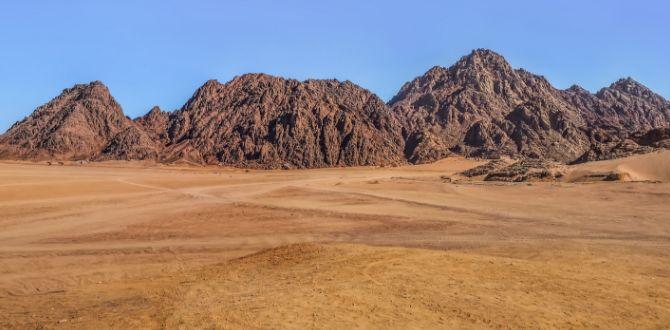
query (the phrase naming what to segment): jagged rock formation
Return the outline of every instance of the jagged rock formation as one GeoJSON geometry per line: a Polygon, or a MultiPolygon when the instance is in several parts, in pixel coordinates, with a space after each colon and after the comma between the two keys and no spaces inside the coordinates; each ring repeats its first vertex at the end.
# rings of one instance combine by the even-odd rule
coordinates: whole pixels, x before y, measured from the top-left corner
{"type": "MultiPolygon", "coordinates": [[[[582,119],[570,110],[570,105],[557,96],[558,92],[545,79],[522,70],[515,70],[499,55],[489,50],[476,50],[449,68],[435,67],[422,76],[405,85],[389,104],[407,121],[406,134],[412,139],[418,132],[423,135],[426,130],[442,140],[441,144],[451,151],[471,156],[496,157],[503,155],[515,156],[542,157],[558,160],[571,160],[582,154],[588,147],[588,136],[578,128],[583,125],[582,119]]],[[[414,145],[421,145],[408,143],[406,153],[410,159],[415,157],[414,145]]],[[[435,159],[417,159],[421,162],[435,159]]]]}
{"type": "Polygon", "coordinates": [[[183,161],[200,164],[216,164],[244,167],[277,168],[304,168],[371,165],[392,165],[405,163],[402,153],[404,141],[401,135],[401,124],[380,98],[351,83],[332,80],[310,80],[302,82],[259,74],[249,74],[234,79],[225,85],[211,80],[200,88],[182,108],[173,113],[166,113],[155,107],[147,114],[132,121],[124,116],[120,107],[111,96],[107,88],[99,82],[75,86],[12,127],[1,139],[0,156],[7,158],[53,159],[64,160],[80,159],[101,160],[155,160],[165,162],[183,161]]]}
{"type": "Polygon", "coordinates": [[[553,181],[561,178],[564,174],[564,166],[550,161],[534,159],[527,159],[516,162],[505,167],[494,170],[486,174],[484,181],[522,182],[533,181],[553,181]]]}
{"type": "Polygon", "coordinates": [[[634,131],[670,125],[670,103],[630,78],[621,80],[595,94],[576,86],[564,91],[553,88],[544,77],[534,75],[522,69],[513,69],[503,57],[491,51],[479,49],[474,51],[449,68],[434,67],[425,74],[404,85],[398,94],[391,100],[390,105],[406,122],[404,133],[407,139],[405,154],[413,162],[429,162],[451,152],[472,156],[493,158],[501,156],[541,158],[565,162],[573,161],[588,151],[592,143],[615,139],[634,131]]]}
{"type": "Polygon", "coordinates": [[[380,98],[369,92],[349,82],[341,82],[334,80],[310,80],[302,82],[260,74],[251,74],[238,77],[225,84],[210,80],[197,91],[185,105],[172,116],[168,129],[170,140],[168,150],[178,147],[197,150],[204,162],[238,166],[261,167],[291,167],[304,168],[338,166],[379,165],[398,164],[404,162],[402,151],[404,142],[401,136],[401,126],[380,98]]]}
{"type": "Polygon", "coordinates": [[[12,157],[26,159],[90,159],[96,157],[112,138],[133,125],[132,121],[125,117],[119,105],[110,94],[108,89],[98,80],[89,84],[81,84],[64,90],[62,94],[46,104],[38,108],[28,117],[12,126],[0,139],[3,158],[12,157]]]}
{"type": "Polygon", "coordinates": [[[665,127],[659,128],[652,129],[646,132],[642,133],[635,134],[633,138],[639,145],[647,146],[657,148],[670,148],[670,127],[665,127]]]}
{"type": "Polygon", "coordinates": [[[496,159],[482,165],[464,171],[460,174],[468,178],[480,177],[485,181],[519,182],[536,181],[552,181],[557,180],[563,177],[565,170],[565,166],[559,163],[544,160],[532,159],[526,159],[511,163],[501,159],[496,159]]]}
{"type": "Polygon", "coordinates": [[[486,163],[466,170],[460,173],[464,176],[470,178],[481,176],[484,176],[490,173],[501,169],[510,165],[509,163],[501,159],[495,159],[486,163]]]}
{"type": "Polygon", "coordinates": [[[266,168],[304,168],[370,165],[388,165],[429,162],[454,154],[491,158],[506,156],[525,159],[534,158],[564,162],[601,160],[670,147],[670,102],[630,78],[622,79],[594,94],[576,86],[563,90],[556,89],[544,78],[520,69],[513,69],[502,56],[488,50],[476,50],[449,68],[434,67],[425,74],[404,85],[388,105],[372,93],[352,83],[333,80],[308,80],[303,82],[260,74],[246,74],[223,84],[213,80],[206,82],[178,111],[167,113],[156,107],[143,116],[130,121],[102,83],[95,82],[70,88],[0,136],[0,158],[71,160],[144,160],[266,168]]]}
{"type": "Polygon", "coordinates": [[[160,141],[153,138],[144,130],[140,127],[135,125],[131,125],[126,128],[117,134],[104,146],[99,155],[95,156],[95,160],[158,160],[162,149],[160,141]]]}
{"type": "Polygon", "coordinates": [[[141,126],[152,139],[163,145],[165,145],[169,139],[168,136],[168,127],[170,119],[170,113],[161,110],[158,106],[154,106],[148,113],[134,120],[137,124],[141,126]]]}
{"type": "Polygon", "coordinates": [[[616,131],[620,134],[627,135],[634,132],[645,131],[670,125],[670,103],[662,97],[654,93],[646,87],[631,78],[625,78],[619,80],[608,87],[602,89],[595,94],[591,94],[579,86],[574,86],[562,92],[562,96],[575,107],[590,128],[602,128],[616,131]]]}
{"type": "Polygon", "coordinates": [[[616,137],[604,142],[594,142],[589,150],[573,163],[581,163],[591,161],[607,160],[612,159],[626,157],[638,154],[643,154],[652,152],[663,148],[670,149],[670,128],[657,128],[641,133],[636,133],[618,140],[616,137]]]}

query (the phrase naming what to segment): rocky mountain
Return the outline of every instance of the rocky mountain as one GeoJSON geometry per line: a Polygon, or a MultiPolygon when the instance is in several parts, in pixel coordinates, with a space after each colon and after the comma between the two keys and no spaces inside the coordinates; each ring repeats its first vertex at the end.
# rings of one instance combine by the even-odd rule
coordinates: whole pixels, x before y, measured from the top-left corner
{"type": "Polygon", "coordinates": [[[401,135],[401,125],[380,98],[352,83],[333,80],[308,80],[303,82],[260,74],[248,74],[236,78],[225,84],[212,80],[197,90],[191,99],[171,117],[168,130],[170,142],[167,150],[196,151],[204,162],[239,166],[262,167],[289,167],[306,168],[319,167],[398,164],[404,162],[402,151],[404,141],[401,135]]]}
{"type": "Polygon", "coordinates": [[[108,89],[99,80],[88,84],[77,85],[63,91],[61,95],[35,110],[30,116],[15,124],[0,138],[1,152],[5,158],[10,157],[36,159],[89,159],[95,157],[109,142],[115,136],[133,125],[131,121],[125,117],[119,105],[110,94],[108,89]]]}
{"type": "Polygon", "coordinates": [[[564,90],[555,89],[545,78],[530,73],[522,69],[515,69],[500,55],[489,50],[479,49],[462,58],[450,68],[434,67],[425,74],[404,85],[388,105],[405,120],[406,156],[410,161],[417,163],[433,161],[451,153],[482,157],[497,157],[503,155],[515,157],[541,158],[565,162],[573,161],[587,152],[593,143],[610,139],[619,140],[637,131],[670,125],[670,103],[640,84],[629,78],[618,81],[611,86],[593,94],[577,86],[564,90]]]}
{"type": "Polygon", "coordinates": [[[604,160],[626,157],[637,154],[643,154],[655,151],[661,149],[670,149],[670,127],[657,128],[646,131],[639,132],[620,137],[611,138],[603,142],[595,142],[591,145],[590,149],[573,163],[604,160]]]}
{"type": "Polygon", "coordinates": [[[352,83],[333,80],[310,80],[303,82],[260,74],[250,74],[238,77],[225,84],[212,80],[203,85],[182,108],[172,113],[165,112],[155,107],[147,114],[134,120],[127,119],[119,106],[102,83],[96,82],[71,88],[11,128],[0,140],[0,156],[7,158],[75,160],[154,160],[164,162],[186,161],[201,164],[217,164],[242,167],[277,168],[304,168],[370,165],[391,165],[405,163],[402,153],[404,141],[401,135],[401,124],[380,98],[352,83]]]}
{"type": "Polygon", "coordinates": [[[490,50],[478,49],[448,68],[436,66],[421,76],[405,84],[388,104],[372,93],[352,83],[333,80],[314,80],[300,81],[261,74],[245,74],[226,83],[210,80],[197,90],[184,106],[173,112],[166,112],[157,107],[135,120],[128,119],[101,81],[74,86],[11,127],[0,139],[0,158],[75,160],[148,160],[168,163],[181,161],[241,167],[272,168],[307,168],[370,165],[388,165],[429,162],[454,154],[477,157],[496,158],[505,155],[520,159],[532,158],[563,162],[600,160],[669,147],[670,102],[631,78],[622,79],[596,93],[591,93],[578,86],[563,90],[556,89],[545,78],[511,66],[502,56],[490,50]]]}
{"type": "Polygon", "coordinates": [[[654,93],[646,87],[631,78],[625,78],[619,80],[608,87],[600,90],[596,94],[592,94],[580,87],[574,86],[562,92],[562,96],[575,107],[577,111],[584,119],[589,127],[593,129],[603,129],[615,132],[619,135],[627,136],[633,132],[647,131],[656,128],[668,126],[670,122],[670,103],[662,97],[654,93]]]}

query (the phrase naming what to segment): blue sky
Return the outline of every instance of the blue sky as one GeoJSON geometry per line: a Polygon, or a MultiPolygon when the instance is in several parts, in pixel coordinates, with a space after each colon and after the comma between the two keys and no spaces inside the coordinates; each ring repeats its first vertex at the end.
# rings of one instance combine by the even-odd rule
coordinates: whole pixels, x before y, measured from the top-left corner
{"type": "Polygon", "coordinates": [[[147,0],[143,1],[3,0],[0,4],[0,132],[73,84],[102,79],[128,115],[134,117],[147,112],[153,104],[168,110],[179,108],[201,84],[212,77],[224,82],[237,75],[249,72],[262,72],[294,78],[334,78],[352,81],[376,93],[387,100],[395,94],[402,84],[436,65],[448,66],[474,48],[490,48],[504,55],[513,65],[546,76],[556,87],[565,88],[576,83],[592,91],[608,85],[620,77],[631,76],[668,98],[670,93],[670,3],[661,0],[519,1],[352,1],[301,1],[295,0],[197,1],[147,0]]]}

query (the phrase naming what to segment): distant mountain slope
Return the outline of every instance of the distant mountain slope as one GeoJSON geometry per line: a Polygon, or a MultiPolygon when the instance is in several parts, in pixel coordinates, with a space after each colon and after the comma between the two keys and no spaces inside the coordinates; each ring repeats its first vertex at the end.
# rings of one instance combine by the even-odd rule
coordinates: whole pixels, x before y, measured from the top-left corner
{"type": "MultiPolygon", "coordinates": [[[[577,93],[577,97],[569,98],[584,116],[590,126],[601,127],[614,127],[631,132],[643,131],[666,126],[670,123],[670,103],[662,97],[654,93],[646,87],[629,77],[619,80],[608,87],[602,89],[595,94],[577,93]],[[587,103],[591,106],[583,106],[587,103]]],[[[567,90],[568,94],[574,90],[567,90]]]]}
{"type": "Polygon", "coordinates": [[[65,90],[60,95],[44,105],[38,108],[28,117],[12,126],[0,139],[3,157],[11,157],[33,159],[91,159],[97,157],[100,153],[116,135],[125,131],[133,126],[132,121],[125,117],[119,105],[110,94],[108,88],[98,81],[87,84],[81,84],[65,90]]]}
{"type": "Polygon", "coordinates": [[[402,152],[404,141],[401,134],[401,125],[382,100],[375,95],[351,83],[332,80],[310,80],[302,82],[259,74],[250,74],[235,78],[226,85],[210,80],[196,92],[183,108],[172,113],[163,112],[157,107],[133,121],[124,116],[122,110],[102,83],[96,82],[67,89],[60,95],[14,126],[0,138],[0,156],[4,158],[34,159],[83,160],[155,160],[165,162],[187,161],[202,164],[219,164],[244,167],[279,168],[297,168],[401,164],[405,162],[402,152]]]}
{"type": "Polygon", "coordinates": [[[598,134],[606,134],[608,138],[626,136],[638,131],[670,125],[670,103],[630,78],[621,80],[594,95],[576,86],[564,91],[556,89],[544,78],[520,69],[513,69],[503,57],[493,51],[480,49],[464,57],[450,68],[434,67],[425,74],[404,85],[389,104],[405,121],[406,155],[412,162],[430,162],[451,152],[473,156],[495,157],[501,155],[520,157],[544,158],[565,162],[574,160],[587,151],[592,143],[598,140],[598,134]]]}
{"type": "Polygon", "coordinates": [[[400,124],[382,101],[375,95],[349,82],[341,82],[334,80],[310,80],[302,82],[261,74],[248,74],[236,78],[226,84],[210,81],[200,88],[186,104],[171,117],[168,129],[170,140],[168,149],[182,148],[185,144],[198,151],[206,163],[220,162],[228,165],[262,167],[318,167],[398,164],[404,162],[402,155],[403,142],[400,124]]]}
{"type": "Polygon", "coordinates": [[[206,81],[178,111],[166,112],[155,106],[148,114],[132,120],[126,117],[106,86],[97,81],[73,86],[11,127],[0,139],[0,159],[107,160],[149,160],[167,163],[185,161],[190,163],[262,168],[310,168],[344,166],[389,165],[431,162],[455,153],[469,156],[493,158],[506,155],[517,158],[538,158],[563,162],[585,161],[614,158],[670,147],[667,131],[670,127],[670,102],[631,78],[622,79],[593,94],[578,86],[563,90],[556,89],[544,78],[511,66],[501,55],[489,50],[477,49],[449,68],[435,67],[404,85],[396,96],[387,104],[374,94],[352,83],[333,80],[314,80],[300,81],[261,74],[245,74],[223,84],[214,80],[206,81]]]}

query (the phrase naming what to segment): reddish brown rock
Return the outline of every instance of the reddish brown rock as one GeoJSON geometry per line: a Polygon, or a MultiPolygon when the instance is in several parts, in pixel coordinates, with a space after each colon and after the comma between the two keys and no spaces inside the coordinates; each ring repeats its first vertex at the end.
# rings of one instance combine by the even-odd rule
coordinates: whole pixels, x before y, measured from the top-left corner
{"type": "Polygon", "coordinates": [[[507,156],[518,158],[537,158],[565,162],[607,159],[669,147],[670,102],[630,78],[622,79],[594,94],[576,86],[563,90],[556,89],[544,78],[510,66],[503,57],[491,51],[479,49],[447,68],[436,67],[405,85],[388,105],[368,91],[351,83],[332,80],[308,80],[303,82],[260,74],[246,74],[224,84],[212,80],[203,85],[181,109],[169,114],[155,106],[149,113],[132,121],[126,117],[105,86],[99,82],[74,86],[10,128],[0,139],[0,158],[75,160],[79,159],[106,160],[112,159],[143,160],[267,168],[303,168],[369,165],[387,165],[431,162],[455,153],[473,157],[496,158],[507,156]]]}
{"type": "Polygon", "coordinates": [[[610,86],[592,94],[578,86],[574,86],[562,92],[562,96],[575,107],[576,111],[584,118],[589,130],[605,130],[615,138],[623,139],[637,132],[644,132],[656,128],[666,127],[670,125],[670,103],[662,97],[654,93],[646,87],[631,78],[625,78],[617,81],[610,86]]]}
{"type": "Polygon", "coordinates": [[[646,131],[630,134],[628,138],[620,138],[622,139],[612,138],[603,142],[594,142],[588,151],[573,163],[581,163],[591,161],[607,160],[612,159],[626,157],[638,154],[643,154],[652,152],[661,149],[670,149],[670,128],[657,128],[646,131]]]}
{"type": "Polygon", "coordinates": [[[114,136],[104,147],[96,158],[96,160],[158,160],[163,149],[163,146],[159,140],[153,138],[139,126],[131,125],[126,128],[114,136]]]}
{"type": "Polygon", "coordinates": [[[514,70],[500,55],[488,50],[475,50],[450,68],[434,67],[424,75],[406,84],[389,104],[405,119],[407,142],[405,154],[413,162],[431,161],[449,151],[470,156],[493,158],[501,156],[540,158],[566,162],[572,161],[590,152],[590,145],[606,143],[615,146],[636,132],[670,126],[670,102],[630,78],[622,79],[593,95],[577,85],[565,90],[557,90],[543,78],[521,69],[514,70]]]}
{"type": "Polygon", "coordinates": [[[108,89],[100,82],[96,81],[89,84],[81,84],[64,90],[62,94],[34,111],[30,116],[12,126],[0,139],[3,151],[2,156],[6,158],[37,159],[90,159],[96,157],[114,136],[133,125],[132,121],[124,116],[120,106],[110,94],[108,89]]]}
{"type": "Polygon", "coordinates": [[[139,117],[134,120],[136,124],[140,125],[152,139],[164,145],[168,142],[168,133],[167,131],[170,119],[170,113],[161,110],[158,106],[154,106],[148,113],[143,116],[139,117]]]}
{"type": "Polygon", "coordinates": [[[425,154],[431,162],[434,154],[445,154],[444,147],[453,152],[471,156],[495,158],[501,156],[544,158],[561,161],[573,160],[587,150],[590,143],[587,134],[580,128],[586,125],[584,121],[568,102],[563,99],[560,92],[554,88],[542,77],[531,74],[523,70],[515,70],[500,55],[488,50],[476,50],[449,68],[435,67],[422,76],[406,84],[389,104],[405,120],[408,142],[405,151],[407,157],[415,162],[422,162],[425,154]],[[425,143],[418,135],[432,139],[429,145],[438,146],[434,152],[425,151],[425,143]]]}
{"type": "Polygon", "coordinates": [[[260,74],[248,74],[236,78],[225,84],[210,80],[200,88],[186,104],[172,116],[168,130],[170,138],[169,148],[173,145],[188,142],[191,147],[199,151],[203,162],[246,167],[281,168],[309,168],[338,166],[389,165],[403,163],[401,125],[381,100],[372,93],[349,82],[341,82],[334,80],[310,80],[303,82],[260,74]]]}
{"type": "Polygon", "coordinates": [[[670,127],[664,127],[652,129],[643,133],[634,134],[633,139],[640,145],[653,147],[658,148],[668,148],[670,145],[670,127]]]}

